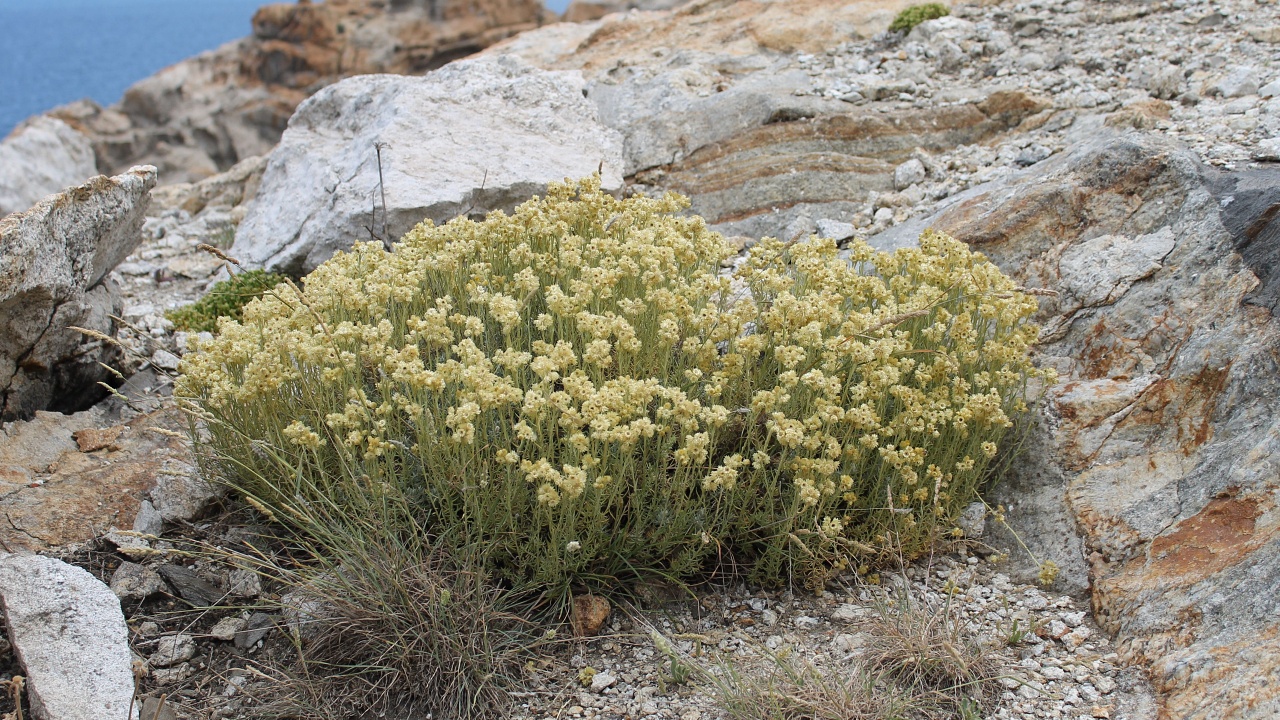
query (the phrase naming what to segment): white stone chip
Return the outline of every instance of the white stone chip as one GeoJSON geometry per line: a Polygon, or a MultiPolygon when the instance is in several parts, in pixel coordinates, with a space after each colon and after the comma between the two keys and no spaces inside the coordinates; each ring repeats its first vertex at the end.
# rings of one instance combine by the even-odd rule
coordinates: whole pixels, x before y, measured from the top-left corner
{"type": "Polygon", "coordinates": [[[82,569],[51,558],[35,555],[0,555],[0,595],[13,648],[27,678],[28,697],[34,717],[58,720],[102,720],[106,718],[138,718],[136,709],[128,716],[134,692],[132,657],[127,640],[127,629],[119,601],[107,586],[82,569]]]}

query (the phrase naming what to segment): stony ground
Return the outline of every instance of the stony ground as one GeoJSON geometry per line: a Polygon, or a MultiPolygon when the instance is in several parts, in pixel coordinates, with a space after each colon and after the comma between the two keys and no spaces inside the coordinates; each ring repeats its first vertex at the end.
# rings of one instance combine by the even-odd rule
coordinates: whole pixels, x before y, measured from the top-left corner
{"type": "MultiPolygon", "coordinates": [[[[845,43],[819,54],[792,54],[787,61],[811,76],[810,93],[887,111],[968,102],[1000,88],[1018,88],[1050,97],[1060,112],[1038,125],[1032,122],[989,146],[963,146],[935,156],[920,156],[898,168],[894,193],[872,194],[859,212],[816,229],[835,236],[869,235],[931,210],[939,199],[1045,159],[1102,124],[1153,130],[1180,138],[1211,164],[1233,169],[1280,158],[1280,43],[1280,6],[1268,0],[1093,2],[1071,1],[955,7],[956,24],[928,36],[845,43]]],[[[989,558],[959,548],[880,586],[835,584],[819,597],[800,591],[765,592],[746,588],[703,590],[697,601],[643,609],[617,609],[600,637],[571,643],[536,666],[517,708],[517,718],[720,718],[704,686],[671,683],[669,659],[650,640],[651,628],[669,639],[680,656],[710,668],[729,661],[746,673],[766,671],[770,654],[782,653],[836,672],[852,666],[874,640],[864,629],[883,607],[886,587],[906,586],[911,602],[943,611],[1000,665],[1000,706],[983,713],[990,718],[1155,718],[1150,691],[1135,669],[1124,668],[1080,601],[1037,588],[1013,585],[989,558]]],[[[228,718],[243,716],[280,661],[293,652],[269,616],[253,606],[259,589],[241,586],[234,608],[193,612],[177,595],[125,599],[135,652],[147,662],[139,685],[148,696],[164,695],[179,717],[228,718]]],[[[163,317],[165,310],[196,300],[219,275],[220,261],[194,248],[199,242],[227,248],[243,212],[238,197],[254,175],[250,167],[237,178],[159,192],[140,249],[115,271],[128,299],[124,318],[134,326],[123,335],[141,357],[133,366],[174,370],[188,338],[163,317]]],[[[106,540],[73,552],[72,559],[109,581],[127,561],[138,582],[149,582],[152,569],[178,560],[145,552],[132,556],[106,540]]],[[[234,517],[178,531],[235,533],[234,517]]],[[[191,568],[220,589],[234,583],[213,567],[191,568]]],[[[0,668],[6,676],[14,670],[8,648],[0,644],[0,668]]]]}
{"type": "Polygon", "coordinates": [[[885,638],[877,633],[881,621],[905,610],[916,619],[941,617],[993,661],[1001,687],[999,706],[983,713],[988,718],[1154,718],[1149,691],[1137,672],[1119,667],[1117,655],[1075,601],[1011,583],[995,563],[961,552],[910,566],[904,576],[887,576],[879,587],[844,579],[819,596],[804,591],[752,592],[746,588],[704,595],[696,605],[690,603],[664,614],[644,613],[614,621],[603,636],[585,643],[547,672],[542,692],[532,694],[516,717],[533,719],[569,717],[698,719],[726,717],[713,700],[710,682],[696,682],[687,687],[672,684],[670,658],[656,648],[648,633],[654,630],[670,640],[678,657],[722,675],[727,666],[746,676],[772,674],[777,657],[810,664],[827,677],[847,677],[859,667],[860,658],[885,638]]]}
{"type": "MultiPolygon", "coordinates": [[[[847,575],[831,582],[820,596],[801,588],[766,591],[709,584],[684,593],[665,587],[641,604],[615,608],[596,637],[553,643],[529,664],[511,717],[515,720],[558,718],[676,718],[692,720],[728,717],[715,702],[715,682],[697,674],[680,683],[671,658],[723,677],[728,667],[745,677],[777,676],[777,659],[810,665],[827,677],[846,678],[860,670],[863,656],[885,643],[885,621],[902,617],[908,632],[930,622],[965,645],[965,655],[989,664],[998,702],[981,715],[986,718],[1107,718],[1137,720],[1156,717],[1152,695],[1139,669],[1125,668],[1081,602],[1040,588],[1013,584],[1001,571],[1002,558],[990,548],[958,544],[946,554],[909,565],[905,572],[866,580],[847,575]],[[670,643],[670,654],[655,645],[654,632],[670,643]]],[[[207,521],[170,531],[164,540],[142,543],[107,537],[69,551],[62,558],[94,573],[121,595],[139,670],[139,690],[144,698],[161,698],[176,718],[249,718],[282,670],[289,667],[295,653],[271,608],[272,589],[251,576],[171,551],[193,539],[231,546],[256,530],[243,524],[247,515],[227,512],[207,521]]],[[[943,652],[935,641],[930,651],[943,652]]]]}
{"type": "Polygon", "coordinates": [[[935,156],[921,154],[895,173],[897,192],[870,196],[864,209],[847,220],[867,235],[933,209],[933,202],[1045,159],[1102,125],[1155,131],[1181,140],[1211,165],[1232,169],[1280,159],[1280,43],[1280,6],[1270,0],[1142,2],[1044,1],[989,6],[956,5],[951,25],[891,43],[882,39],[844,43],[821,54],[793,54],[789,66],[809,73],[812,87],[796,91],[884,111],[934,108],[977,101],[998,90],[1021,90],[1049,99],[1054,112],[1031,119],[1001,141],[990,145],[965,145],[935,156]]]}

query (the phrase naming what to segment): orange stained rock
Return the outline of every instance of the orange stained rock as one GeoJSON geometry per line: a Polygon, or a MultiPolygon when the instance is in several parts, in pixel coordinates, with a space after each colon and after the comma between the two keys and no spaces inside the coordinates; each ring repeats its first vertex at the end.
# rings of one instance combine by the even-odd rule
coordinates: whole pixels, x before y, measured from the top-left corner
{"type": "Polygon", "coordinates": [[[1171,580],[1175,579],[1181,583],[1197,582],[1238,562],[1259,546],[1264,538],[1256,532],[1256,521],[1262,514],[1258,500],[1251,498],[1218,497],[1197,514],[1178,523],[1171,532],[1153,539],[1149,550],[1150,570],[1171,580]]]}
{"type": "Polygon", "coordinates": [[[607,599],[601,596],[591,595],[578,595],[573,598],[571,617],[571,623],[573,631],[575,637],[590,637],[597,634],[607,619],[611,611],[611,605],[607,599]]]}

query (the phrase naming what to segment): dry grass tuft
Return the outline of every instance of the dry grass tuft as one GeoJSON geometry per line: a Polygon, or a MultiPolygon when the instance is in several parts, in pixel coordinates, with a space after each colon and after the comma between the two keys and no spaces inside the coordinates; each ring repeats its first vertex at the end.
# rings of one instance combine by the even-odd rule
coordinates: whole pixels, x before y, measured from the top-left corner
{"type": "MultiPolygon", "coordinates": [[[[836,664],[819,665],[793,657],[786,651],[761,651],[767,664],[754,673],[741,664],[724,662],[714,669],[681,658],[731,720],[975,720],[996,704],[1001,666],[993,651],[966,636],[959,618],[949,602],[940,606],[905,590],[891,591],[877,606],[879,613],[859,628],[866,645],[836,664]]],[[[670,646],[659,641],[659,647],[671,655],[670,646]]]]}
{"type": "Polygon", "coordinates": [[[491,582],[480,561],[456,549],[422,541],[422,536],[404,525],[388,528],[378,519],[339,521],[317,513],[309,536],[279,555],[241,553],[225,559],[237,565],[251,567],[265,579],[289,590],[275,602],[289,626],[298,657],[295,666],[284,670],[270,696],[256,712],[256,717],[337,720],[371,717],[484,719],[503,717],[509,702],[508,692],[520,682],[521,664],[540,641],[535,625],[521,617],[531,614],[515,595],[491,582]]]}
{"type": "Polygon", "coordinates": [[[1000,668],[992,650],[966,635],[951,603],[951,596],[941,605],[909,594],[907,590],[898,589],[879,605],[879,613],[862,629],[873,639],[861,660],[900,687],[910,689],[914,697],[942,709],[943,717],[978,717],[979,709],[992,707],[996,700],[996,682],[1000,668]]]}
{"type": "Polygon", "coordinates": [[[917,699],[899,693],[897,688],[882,683],[873,675],[862,671],[845,674],[826,673],[810,664],[771,654],[773,665],[765,675],[756,677],[740,673],[732,665],[725,665],[711,688],[713,696],[730,719],[737,720],[880,720],[909,717],[917,699]]]}

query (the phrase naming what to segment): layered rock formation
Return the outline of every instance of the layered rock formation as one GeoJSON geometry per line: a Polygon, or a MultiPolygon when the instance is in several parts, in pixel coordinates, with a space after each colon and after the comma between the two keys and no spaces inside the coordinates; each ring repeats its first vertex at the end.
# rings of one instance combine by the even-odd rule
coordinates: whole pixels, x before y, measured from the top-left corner
{"type": "Polygon", "coordinates": [[[79,184],[97,174],[93,150],[88,139],[62,121],[46,116],[36,116],[21,124],[0,143],[0,216],[27,209],[46,196],[56,193],[70,186],[79,184]]]}
{"type": "MultiPolygon", "coordinates": [[[[910,108],[856,108],[852,98],[821,97],[810,93],[812,72],[793,63],[793,57],[882,33],[907,2],[872,0],[837,5],[819,0],[781,3],[696,1],[667,12],[612,15],[597,23],[550,27],[526,33],[487,52],[513,52],[544,68],[579,69],[588,78],[587,95],[598,106],[602,122],[624,134],[625,172],[641,189],[678,191],[691,197],[694,209],[728,234],[790,236],[794,221],[818,213],[834,217],[851,214],[869,193],[894,191],[893,170],[917,152],[932,152],[989,141],[1050,107],[1046,99],[1014,90],[991,90],[966,98],[966,102],[923,112],[910,108]]],[[[877,78],[856,100],[895,100],[918,84],[885,75],[877,78]]],[[[800,231],[815,230],[811,220],[800,231]]]]}
{"type": "Polygon", "coordinates": [[[419,74],[479,50],[520,31],[535,27],[550,18],[537,0],[331,0],[327,2],[267,5],[254,16],[251,36],[174,65],[130,87],[121,102],[105,109],[85,100],[51,112],[91,138],[100,168],[114,172],[142,161],[157,165],[165,182],[193,181],[216,173],[247,157],[265,154],[278,141],[294,108],[314,91],[343,77],[372,73],[419,74]]]}
{"type": "Polygon", "coordinates": [[[100,395],[95,385],[110,377],[101,364],[119,361],[116,347],[67,328],[76,326],[110,336],[116,325],[110,316],[118,316],[123,306],[117,285],[106,275],[137,246],[156,177],[155,167],[143,166],[112,178],[101,176],[38,203],[29,210],[0,219],[0,421],[29,417],[38,409],[74,410],[100,395]]]}
{"type": "Polygon", "coordinates": [[[886,247],[908,243],[928,225],[963,238],[1026,286],[1053,289],[1061,294],[1042,304],[1042,360],[1059,368],[1062,382],[1049,390],[1047,416],[1035,432],[1042,433],[1003,494],[1022,533],[1050,553],[1075,582],[1091,577],[1096,616],[1129,659],[1149,667],[1157,689],[1165,693],[1166,718],[1275,717],[1280,711],[1280,483],[1273,458],[1280,449],[1280,321],[1272,314],[1278,300],[1273,263],[1280,195],[1280,170],[1212,171],[1178,143],[1136,133],[1118,136],[1102,129],[1066,152],[1030,170],[951,198],[940,212],[871,239],[886,247]],[[1072,530],[1054,519],[1063,502],[1083,537],[1083,551],[1056,534],[1072,530]]]}
{"type": "Polygon", "coordinates": [[[548,72],[534,69],[513,55],[457,62],[423,78],[372,76],[348,79],[323,90],[299,107],[280,145],[271,154],[256,198],[251,202],[230,253],[246,265],[302,275],[357,240],[381,239],[389,244],[425,218],[441,223],[458,215],[511,207],[546,189],[547,183],[600,172],[606,189],[621,189],[621,138],[598,122],[595,108],[583,96],[583,80],[577,72],[548,72]]]}
{"type": "Polygon", "coordinates": [[[730,137],[705,145],[681,160],[637,174],[637,180],[656,187],[672,189],[692,197],[694,210],[730,235],[769,235],[790,238],[813,230],[805,225],[798,234],[788,228],[800,213],[810,212],[832,217],[859,208],[870,192],[889,193],[915,184],[894,178],[899,166],[912,160],[914,154],[943,152],[956,147],[989,141],[1050,106],[1046,100],[1015,91],[996,91],[980,102],[939,108],[926,113],[918,110],[847,110],[747,127],[730,137]]]}

